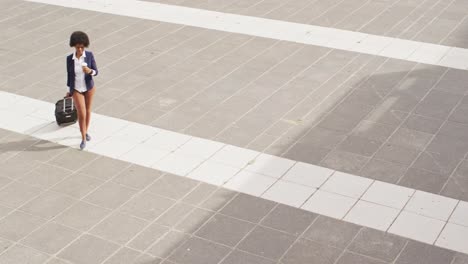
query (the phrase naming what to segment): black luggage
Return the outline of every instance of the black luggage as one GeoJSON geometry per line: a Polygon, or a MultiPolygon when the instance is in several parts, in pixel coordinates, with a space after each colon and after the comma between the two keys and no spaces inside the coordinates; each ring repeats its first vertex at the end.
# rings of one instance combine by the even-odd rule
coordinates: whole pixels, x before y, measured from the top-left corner
{"type": "Polygon", "coordinates": [[[56,121],[58,125],[67,125],[75,123],[77,120],[77,111],[74,104],[73,99],[70,97],[66,97],[56,102],[55,108],[55,113],[56,121]]]}

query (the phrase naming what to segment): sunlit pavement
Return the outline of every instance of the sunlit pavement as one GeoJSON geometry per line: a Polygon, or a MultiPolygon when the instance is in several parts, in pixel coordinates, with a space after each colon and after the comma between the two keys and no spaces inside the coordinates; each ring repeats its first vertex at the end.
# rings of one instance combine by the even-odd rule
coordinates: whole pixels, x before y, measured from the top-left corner
{"type": "Polygon", "coordinates": [[[33,2],[1,0],[0,5],[0,91],[0,210],[0,263],[133,263],[198,264],[329,263],[468,264],[468,160],[468,76],[463,58],[467,54],[468,6],[464,1],[221,1],[157,1],[175,12],[164,16],[151,13],[144,21],[129,0],[128,10],[112,9],[112,1],[85,1],[79,9],[33,2]],[[89,34],[100,72],[96,80],[95,119],[91,130],[96,136],[86,152],[76,150],[79,135],[75,127],[58,129],[53,120],[53,103],[65,94],[65,56],[72,51],[67,45],[70,32],[82,29],[89,34]],[[343,43],[320,40],[318,30],[311,40],[273,30],[265,38],[262,32],[272,29],[272,20],[261,20],[262,29],[247,25],[260,25],[256,17],[296,23],[290,27],[316,25],[326,40],[343,38],[343,43]],[[362,50],[349,44],[362,34],[380,40],[362,50]],[[222,30],[230,13],[246,26],[222,30]],[[197,16],[179,16],[178,11],[197,10],[197,16]],[[204,10],[219,12],[213,24],[204,10]],[[205,26],[192,19],[207,15],[205,26]]]}

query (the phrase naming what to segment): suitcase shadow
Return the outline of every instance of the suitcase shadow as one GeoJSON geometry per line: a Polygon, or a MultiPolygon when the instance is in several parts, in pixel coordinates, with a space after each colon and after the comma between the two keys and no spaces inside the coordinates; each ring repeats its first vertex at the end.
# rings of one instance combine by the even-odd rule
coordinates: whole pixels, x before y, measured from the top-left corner
{"type": "Polygon", "coordinates": [[[43,124],[37,125],[27,130],[24,134],[29,137],[28,139],[6,142],[2,142],[0,139],[0,153],[5,153],[13,151],[27,151],[34,152],[54,150],[67,148],[67,146],[56,143],[56,142],[64,140],[73,139],[77,137],[72,136],[56,137],[45,140],[37,137],[34,137],[33,134],[39,131],[42,131],[46,133],[52,133],[59,130],[64,129],[74,124],[70,124],[59,126],[54,122],[44,122],[43,124]]]}
{"type": "Polygon", "coordinates": [[[0,143],[0,154],[16,151],[24,151],[31,152],[48,151],[52,150],[63,149],[67,147],[65,146],[59,145],[55,143],[49,141],[38,139],[27,139],[25,140],[21,140],[3,143],[0,143]]]}

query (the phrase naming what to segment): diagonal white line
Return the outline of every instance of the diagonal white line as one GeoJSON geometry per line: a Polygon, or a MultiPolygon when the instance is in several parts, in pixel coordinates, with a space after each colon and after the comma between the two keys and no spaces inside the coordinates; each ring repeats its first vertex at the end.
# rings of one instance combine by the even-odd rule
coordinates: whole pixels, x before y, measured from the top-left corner
{"type": "Polygon", "coordinates": [[[29,1],[114,14],[178,24],[242,34],[294,42],[368,54],[404,60],[465,70],[468,70],[468,49],[388,37],[332,28],[247,16],[212,11],[186,7],[131,0],[100,1],[56,0],[29,0],[29,1]]]}
{"type": "MultiPolygon", "coordinates": [[[[468,253],[468,249],[459,246],[460,235],[452,230],[468,234],[468,203],[464,201],[336,171],[330,169],[236,147],[219,142],[208,140],[111,117],[96,114],[93,130],[93,140],[88,145],[89,152],[152,168],[201,181],[248,194],[364,226],[393,233],[429,244],[434,244],[460,252],[468,253]]],[[[76,148],[80,140],[79,134],[76,124],[62,129],[56,125],[53,118],[54,104],[30,98],[0,91],[0,128],[31,136],[63,145],[76,148]]]]}

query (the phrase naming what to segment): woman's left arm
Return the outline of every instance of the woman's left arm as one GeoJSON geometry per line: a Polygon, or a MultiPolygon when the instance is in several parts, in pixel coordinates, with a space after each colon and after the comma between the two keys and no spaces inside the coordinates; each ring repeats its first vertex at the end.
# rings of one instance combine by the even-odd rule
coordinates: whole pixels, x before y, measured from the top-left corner
{"type": "Polygon", "coordinates": [[[93,76],[97,76],[98,74],[98,70],[94,56],[93,54],[91,57],[91,67],[89,67],[93,70],[92,75],[93,76]]]}

